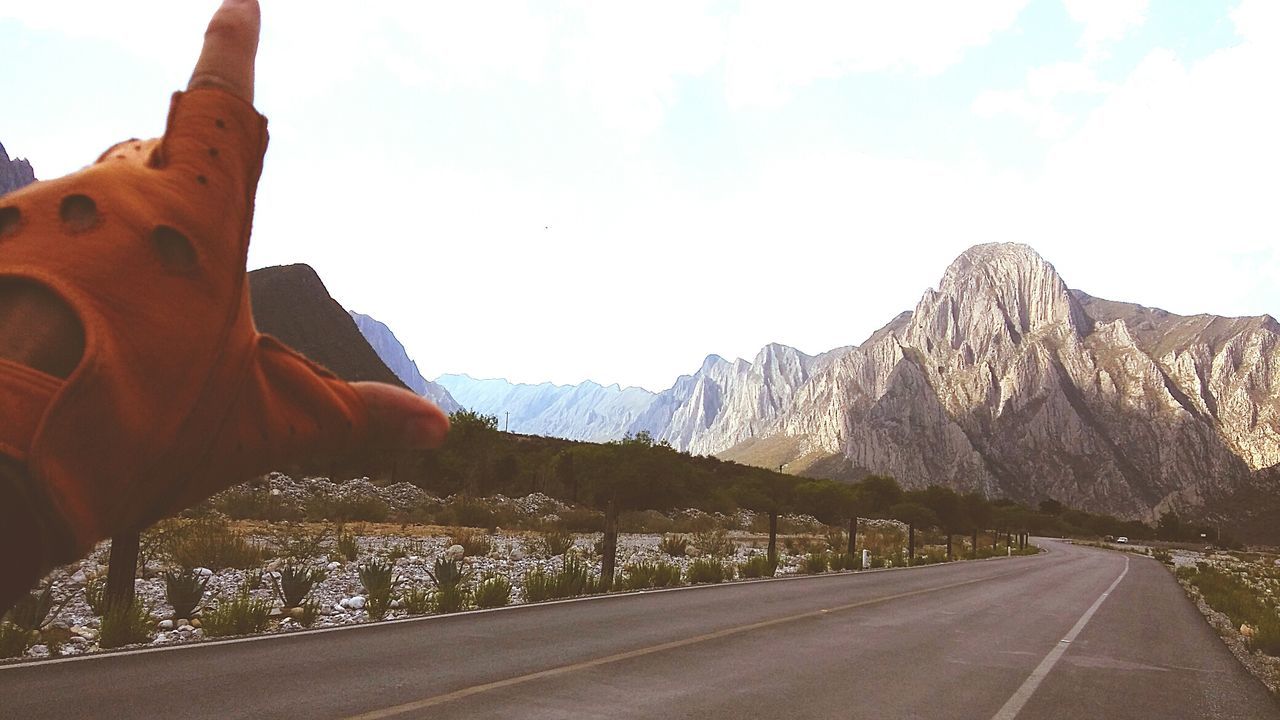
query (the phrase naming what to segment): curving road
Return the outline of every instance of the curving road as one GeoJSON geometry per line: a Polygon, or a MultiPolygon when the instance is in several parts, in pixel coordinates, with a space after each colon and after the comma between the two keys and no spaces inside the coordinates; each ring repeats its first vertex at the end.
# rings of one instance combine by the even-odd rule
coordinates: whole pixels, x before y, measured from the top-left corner
{"type": "Polygon", "coordinates": [[[1048,551],[1040,556],[624,595],[184,648],[0,667],[0,717],[7,718],[508,718],[1029,718],[1280,718],[1280,711],[1265,689],[1238,664],[1162,566],[1150,559],[1042,540],[1048,551]]]}

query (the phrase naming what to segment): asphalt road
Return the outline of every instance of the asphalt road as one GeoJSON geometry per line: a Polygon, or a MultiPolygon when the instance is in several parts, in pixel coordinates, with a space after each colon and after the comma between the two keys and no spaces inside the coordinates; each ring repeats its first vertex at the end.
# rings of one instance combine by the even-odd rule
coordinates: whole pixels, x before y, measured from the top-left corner
{"type": "Polygon", "coordinates": [[[1148,558],[1048,542],[1041,556],[626,595],[254,640],[0,668],[0,717],[7,718],[450,718],[1073,718],[1280,718],[1276,703],[1230,654],[1162,566],[1148,558]]]}

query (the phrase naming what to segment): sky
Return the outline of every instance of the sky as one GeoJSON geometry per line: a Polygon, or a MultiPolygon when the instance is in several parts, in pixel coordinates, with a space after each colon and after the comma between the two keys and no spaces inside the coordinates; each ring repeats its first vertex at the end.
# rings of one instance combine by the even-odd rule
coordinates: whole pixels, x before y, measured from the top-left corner
{"type": "MultiPolygon", "coordinates": [[[[259,193],[250,268],[299,262],[313,265],[340,304],[388,323],[428,378],[447,372],[534,382],[623,384],[662,391],[710,354],[750,359],[769,341],[813,353],[860,342],[938,283],[948,263],[974,243],[1027,242],[1049,260],[1073,289],[1186,314],[1280,315],[1280,110],[1280,3],[1270,0],[896,0],[892,2],[478,2],[262,0],[263,27],[256,105],[269,118],[271,141],[259,193]]],[[[0,0],[0,143],[46,179],[76,170],[118,139],[161,133],[170,92],[185,85],[215,0],[0,0]]]]}

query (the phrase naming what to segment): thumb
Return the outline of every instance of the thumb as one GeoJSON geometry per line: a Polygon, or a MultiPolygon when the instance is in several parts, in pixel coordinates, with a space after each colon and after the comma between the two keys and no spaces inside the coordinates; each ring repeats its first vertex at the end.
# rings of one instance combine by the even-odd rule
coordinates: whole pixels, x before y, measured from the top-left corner
{"type": "Polygon", "coordinates": [[[364,402],[369,416],[369,431],[367,436],[374,445],[417,449],[438,447],[444,440],[450,425],[448,418],[438,407],[413,392],[390,385],[374,382],[357,382],[350,385],[364,402]]]}
{"type": "Polygon", "coordinates": [[[254,93],[254,70],[260,30],[260,9],[257,0],[225,0],[213,16],[205,34],[204,44],[187,89],[207,87],[222,89],[252,104],[254,93]]]}

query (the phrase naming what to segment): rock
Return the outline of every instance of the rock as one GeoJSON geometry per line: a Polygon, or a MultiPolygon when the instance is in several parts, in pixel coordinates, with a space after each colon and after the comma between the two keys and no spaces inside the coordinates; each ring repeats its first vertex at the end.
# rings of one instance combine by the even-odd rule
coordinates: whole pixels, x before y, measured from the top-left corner
{"type": "Polygon", "coordinates": [[[191,620],[184,618],[174,620],[174,624],[178,626],[189,625],[191,624],[191,620]]]}
{"type": "Polygon", "coordinates": [[[169,636],[164,632],[158,632],[152,642],[157,644],[167,642],[169,636]]]}
{"type": "Polygon", "coordinates": [[[1255,629],[1251,626],[1247,624],[1242,624],[1239,629],[1240,634],[1244,637],[1250,639],[1254,638],[1256,633],[1255,629]]]}
{"type": "Polygon", "coordinates": [[[335,561],[329,562],[326,566],[326,570],[331,573],[341,568],[341,563],[335,561]]]}
{"type": "Polygon", "coordinates": [[[287,609],[287,615],[289,618],[297,620],[302,618],[305,614],[305,609],[301,607],[296,607],[287,609]]]}
{"type": "Polygon", "coordinates": [[[346,613],[348,609],[345,598],[342,602],[336,603],[332,606],[333,611],[337,613],[346,613]]]}
{"type": "Polygon", "coordinates": [[[82,646],[88,645],[90,641],[84,637],[78,635],[74,635],[68,638],[68,642],[74,645],[82,646]]]}
{"type": "Polygon", "coordinates": [[[281,608],[273,608],[269,611],[268,616],[270,618],[277,619],[285,617],[285,611],[281,608]]]}
{"type": "Polygon", "coordinates": [[[390,601],[389,606],[390,609],[400,609],[403,605],[403,601],[398,598],[390,601]]]}
{"type": "Polygon", "coordinates": [[[175,626],[174,620],[170,619],[166,619],[158,622],[158,628],[163,631],[173,630],[175,626]]]}
{"type": "Polygon", "coordinates": [[[366,604],[366,599],[362,596],[357,595],[348,600],[348,607],[354,610],[361,610],[365,608],[366,604]]]}
{"type": "Polygon", "coordinates": [[[344,598],[337,604],[340,608],[345,610],[351,608],[351,598],[344,598]]]}
{"type": "Polygon", "coordinates": [[[190,621],[191,626],[198,629],[202,627],[202,622],[200,618],[192,618],[190,621]]]}
{"type": "Polygon", "coordinates": [[[89,579],[83,568],[75,572],[70,578],[70,582],[76,585],[84,585],[89,579]]]}
{"type": "Polygon", "coordinates": [[[47,645],[41,644],[37,644],[29,648],[28,653],[33,656],[38,657],[44,657],[49,655],[49,650],[47,645]]]}
{"type": "Polygon", "coordinates": [[[195,628],[188,624],[181,624],[177,629],[178,632],[184,634],[188,634],[194,631],[195,628]]]}
{"type": "Polygon", "coordinates": [[[194,568],[194,572],[205,578],[211,577],[214,573],[211,569],[202,567],[194,568]]]}
{"type": "Polygon", "coordinates": [[[446,549],[444,554],[444,558],[450,561],[454,561],[463,559],[465,555],[465,550],[461,545],[455,544],[446,549]]]}
{"type": "Polygon", "coordinates": [[[205,636],[202,629],[197,628],[192,631],[191,636],[193,638],[201,638],[205,636]]]}

